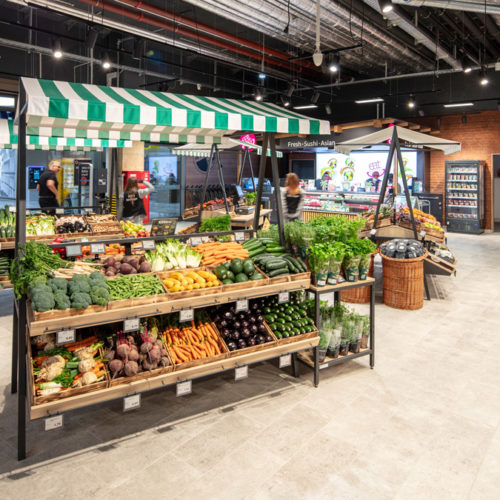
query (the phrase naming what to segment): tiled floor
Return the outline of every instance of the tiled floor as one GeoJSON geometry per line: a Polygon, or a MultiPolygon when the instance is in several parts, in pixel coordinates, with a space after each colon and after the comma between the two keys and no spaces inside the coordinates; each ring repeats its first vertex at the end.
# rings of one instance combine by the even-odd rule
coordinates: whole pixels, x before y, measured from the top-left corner
{"type": "MultiPolygon", "coordinates": [[[[458,499],[500,499],[500,327],[500,234],[469,236],[452,234],[448,240],[459,261],[457,277],[432,277],[432,299],[419,311],[396,311],[379,303],[376,308],[377,353],[375,370],[369,370],[366,358],[321,372],[321,384],[316,390],[312,385],[312,371],[301,365],[301,377],[297,382],[271,363],[252,368],[248,380],[233,382],[231,373],[195,382],[193,395],[177,399],[170,388],[143,396],[142,409],[123,415],[120,401],[67,414],[63,430],[44,432],[40,421],[29,423],[29,456],[23,463],[16,462],[16,400],[10,393],[10,362],[0,368],[0,497],[12,499],[54,499],[63,495],[75,498],[213,498],[458,499]]],[[[5,360],[10,360],[10,299],[7,292],[1,292],[0,352],[5,360]]]]}

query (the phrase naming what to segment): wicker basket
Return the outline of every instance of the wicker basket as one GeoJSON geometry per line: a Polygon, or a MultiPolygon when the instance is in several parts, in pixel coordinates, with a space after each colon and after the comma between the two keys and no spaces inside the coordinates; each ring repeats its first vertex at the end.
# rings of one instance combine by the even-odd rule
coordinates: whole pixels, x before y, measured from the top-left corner
{"type": "MultiPolygon", "coordinates": [[[[356,303],[360,304],[369,303],[370,299],[370,286],[364,286],[340,292],[340,300],[345,302],[352,303],[356,303]]],[[[369,277],[373,277],[374,271],[374,258],[377,252],[376,252],[371,255],[371,257],[368,275],[369,277]]]]}
{"type": "Polygon", "coordinates": [[[398,259],[390,258],[381,254],[383,263],[383,290],[384,304],[398,309],[415,310],[423,307],[424,299],[424,267],[423,262],[429,253],[426,251],[424,255],[413,259],[398,259]]]}

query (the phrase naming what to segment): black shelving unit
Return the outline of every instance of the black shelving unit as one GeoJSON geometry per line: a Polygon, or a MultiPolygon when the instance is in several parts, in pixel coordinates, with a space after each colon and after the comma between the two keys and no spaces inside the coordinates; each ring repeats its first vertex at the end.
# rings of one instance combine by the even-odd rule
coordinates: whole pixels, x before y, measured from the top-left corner
{"type": "Polygon", "coordinates": [[[479,234],[483,232],[484,222],[484,181],[483,176],[484,166],[482,162],[478,161],[446,161],[445,181],[446,193],[446,224],[448,231],[455,232],[473,234],[479,234]]]}
{"type": "Polygon", "coordinates": [[[373,369],[375,360],[375,334],[374,323],[375,319],[374,294],[374,289],[375,279],[370,277],[363,281],[359,281],[351,283],[347,282],[335,285],[329,285],[322,287],[318,287],[311,285],[309,292],[314,293],[315,305],[315,324],[320,325],[320,301],[323,294],[334,293],[334,300],[336,303],[340,301],[340,292],[364,286],[370,286],[370,300],[369,304],[370,310],[369,314],[370,318],[370,323],[369,346],[357,353],[353,353],[335,358],[326,357],[324,361],[319,362],[319,345],[313,349],[313,355],[312,359],[307,354],[299,353],[299,360],[314,369],[314,384],[316,388],[319,384],[319,371],[363,356],[370,356],[370,368],[373,369]]]}

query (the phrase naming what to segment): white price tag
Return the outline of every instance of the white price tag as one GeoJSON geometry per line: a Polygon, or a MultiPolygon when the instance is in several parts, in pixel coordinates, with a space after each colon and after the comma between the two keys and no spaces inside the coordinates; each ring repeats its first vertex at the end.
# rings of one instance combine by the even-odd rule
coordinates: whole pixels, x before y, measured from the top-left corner
{"type": "Polygon", "coordinates": [[[240,242],[245,240],[245,233],[240,231],[234,233],[235,239],[235,241],[240,242]]]}
{"type": "Polygon", "coordinates": [[[124,397],[123,402],[123,410],[124,412],[140,408],[141,404],[141,394],[135,394],[135,395],[124,397]]]}
{"type": "Polygon", "coordinates": [[[289,292],[282,292],[278,294],[278,303],[285,303],[289,302],[289,292]]]}
{"type": "Polygon", "coordinates": [[[61,345],[59,344],[64,344],[72,342],[75,342],[75,331],[76,330],[73,329],[69,330],[65,330],[57,332],[56,337],[56,344],[61,345]]]}
{"type": "Polygon", "coordinates": [[[45,431],[48,431],[63,427],[63,415],[57,415],[55,416],[46,418],[45,421],[45,431]]]}
{"type": "Polygon", "coordinates": [[[123,328],[124,333],[138,331],[140,326],[140,319],[138,318],[134,318],[125,320],[124,319],[123,328]]]}
{"type": "Polygon", "coordinates": [[[425,238],[426,234],[426,232],[422,230],[419,234],[421,238],[425,238]]]}
{"type": "Polygon", "coordinates": [[[142,248],[145,250],[155,250],[155,241],[153,240],[143,240],[142,243],[142,248]]]}
{"type": "Polygon", "coordinates": [[[105,252],[105,245],[102,243],[95,243],[90,245],[90,253],[95,255],[98,254],[104,254],[105,252]]]}
{"type": "Polygon", "coordinates": [[[188,380],[183,382],[178,382],[176,385],[176,396],[182,396],[186,395],[191,394],[192,390],[192,380],[188,380]]]}
{"type": "Polygon", "coordinates": [[[246,299],[236,300],[236,312],[248,311],[248,300],[246,299]]]}
{"type": "Polygon", "coordinates": [[[67,245],[66,248],[66,256],[69,257],[74,257],[79,256],[82,254],[82,250],[81,245],[67,245]]]}
{"type": "Polygon", "coordinates": [[[56,208],[55,211],[56,215],[64,215],[64,208],[56,208]]]}
{"type": "Polygon", "coordinates": [[[377,231],[375,228],[370,231],[370,235],[375,236],[377,231]]]}
{"type": "Polygon", "coordinates": [[[185,322],[193,320],[194,316],[194,310],[192,309],[184,309],[186,310],[181,310],[179,313],[179,321],[181,322],[185,322]]]}
{"type": "Polygon", "coordinates": [[[15,213],[16,211],[16,207],[14,204],[13,206],[9,206],[9,211],[15,213]]]}
{"type": "Polygon", "coordinates": [[[240,379],[248,378],[248,365],[243,366],[237,367],[235,369],[235,381],[242,380],[240,379]]]}
{"type": "Polygon", "coordinates": [[[291,355],[289,352],[289,354],[281,355],[279,359],[279,368],[284,368],[290,366],[291,366],[292,362],[291,355]]]}
{"type": "Polygon", "coordinates": [[[201,237],[201,239],[202,243],[206,243],[210,242],[210,237],[206,236],[205,236],[201,237]]]}
{"type": "Polygon", "coordinates": [[[26,210],[26,214],[27,216],[31,215],[31,214],[30,210],[26,210]]]}
{"type": "Polygon", "coordinates": [[[194,237],[190,238],[190,245],[194,247],[200,245],[202,241],[201,238],[202,237],[194,237]]]}
{"type": "Polygon", "coordinates": [[[328,366],[328,363],[323,363],[319,365],[319,369],[323,369],[328,368],[329,364],[328,366]]]}

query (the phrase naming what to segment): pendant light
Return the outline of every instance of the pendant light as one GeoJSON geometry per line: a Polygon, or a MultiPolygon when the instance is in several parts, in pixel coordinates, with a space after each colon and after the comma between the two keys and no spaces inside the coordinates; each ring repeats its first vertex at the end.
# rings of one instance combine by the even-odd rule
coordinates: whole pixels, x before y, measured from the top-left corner
{"type": "Polygon", "coordinates": [[[320,48],[320,11],[321,7],[320,4],[320,0],[317,0],[316,7],[316,40],[315,51],[312,57],[314,65],[318,67],[322,65],[323,59],[323,55],[320,48]]]}

